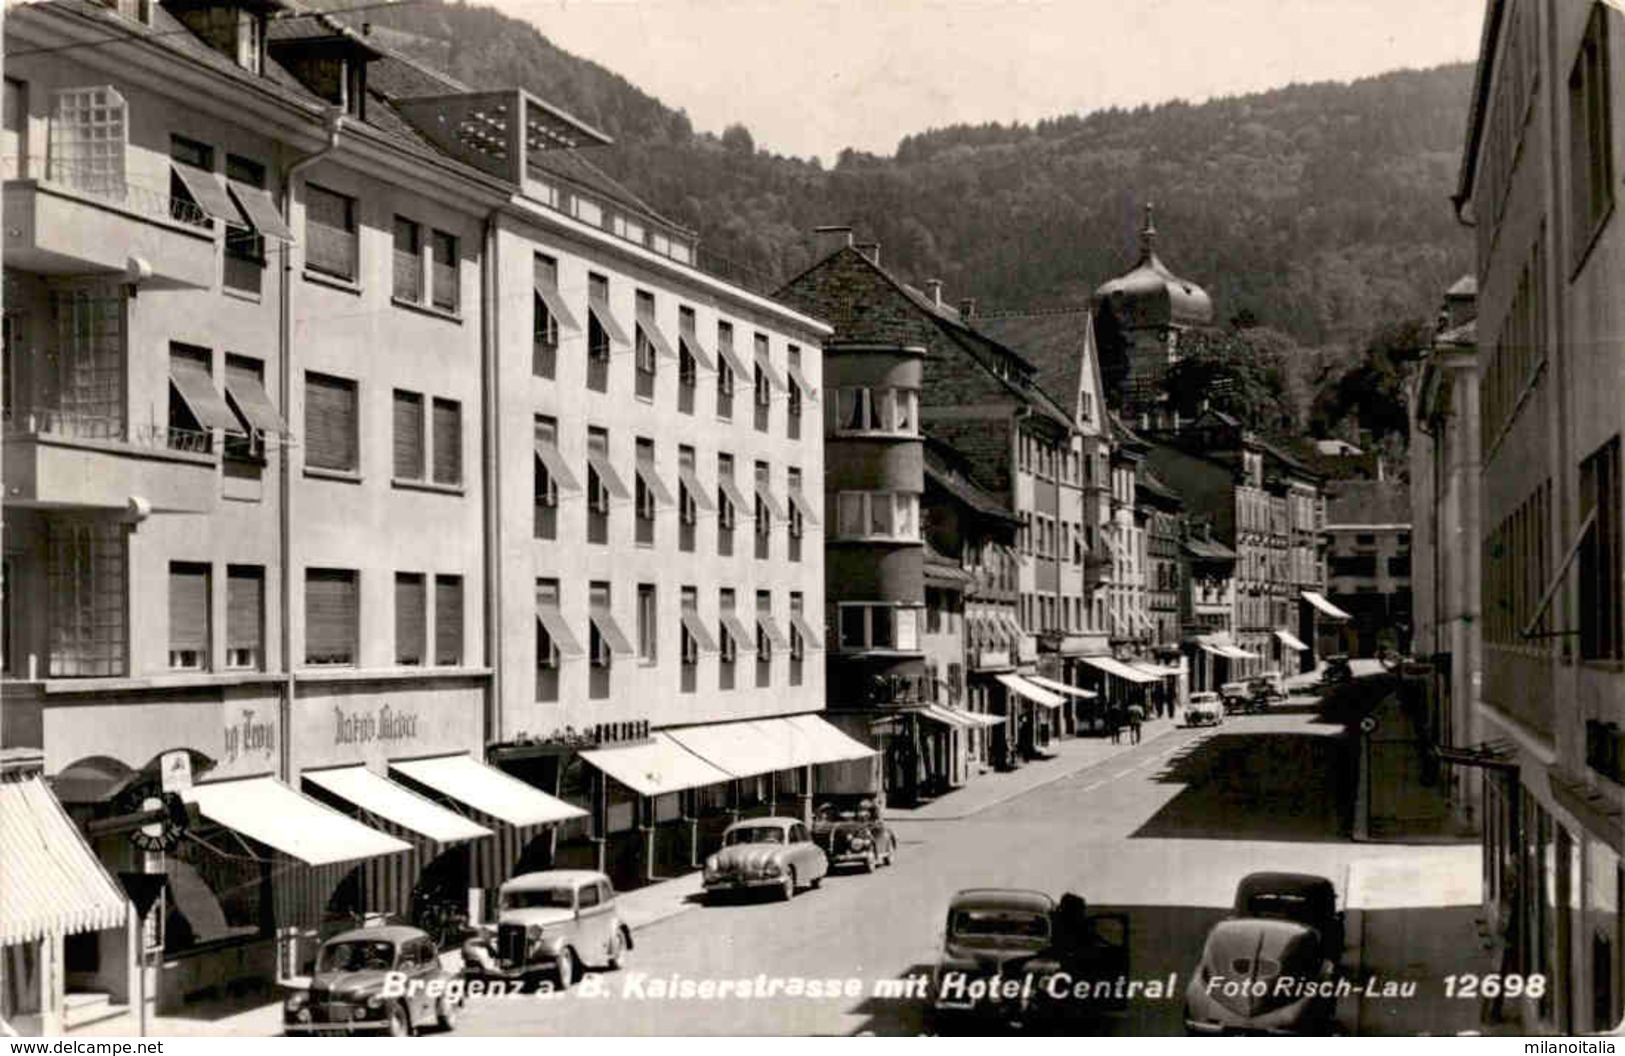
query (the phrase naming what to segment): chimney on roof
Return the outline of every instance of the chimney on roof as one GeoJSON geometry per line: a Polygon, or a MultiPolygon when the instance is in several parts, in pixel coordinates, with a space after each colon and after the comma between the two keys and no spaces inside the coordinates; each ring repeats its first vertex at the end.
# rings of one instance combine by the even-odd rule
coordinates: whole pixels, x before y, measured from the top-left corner
{"type": "Polygon", "coordinates": [[[870,262],[878,267],[880,264],[880,244],[877,240],[871,242],[855,243],[855,248],[867,258],[870,262]]]}
{"type": "Polygon", "coordinates": [[[819,260],[827,257],[853,244],[852,227],[844,225],[827,225],[814,228],[815,247],[819,260]]]}
{"type": "Polygon", "coordinates": [[[924,284],[934,306],[939,309],[943,307],[942,291],[943,285],[942,279],[927,279],[924,284]]]}
{"type": "Polygon", "coordinates": [[[977,302],[975,298],[964,298],[960,300],[958,308],[960,314],[963,319],[967,320],[975,318],[977,313],[977,302]]]}

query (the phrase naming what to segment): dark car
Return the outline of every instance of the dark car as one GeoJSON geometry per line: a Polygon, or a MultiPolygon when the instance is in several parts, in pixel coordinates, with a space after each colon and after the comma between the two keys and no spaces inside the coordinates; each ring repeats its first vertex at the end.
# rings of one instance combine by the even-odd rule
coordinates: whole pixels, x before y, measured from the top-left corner
{"type": "Polygon", "coordinates": [[[310,987],[296,990],[284,1000],[284,1031],[291,1034],[340,1034],[371,1033],[405,1037],[433,1024],[447,1031],[453,1027],[462,1002],[461,985],[451,985],[457,976],[441,967],[438,950],[429,935],[414,927],[390,925],[346,931],[328,940],[319,950],[310,987]]]}
{"type": "Polygon", "coordinates": [[[897,839],[884,822],[875,799],[869,795],[851,797],[838,797],[827,799],[816,808],[811,831],[814,840],[825,852],[831,869],[843,866],[855,866],[868,873],[879,866],[892,864],[896,855],[897,839]]]}
{"type": "Polygon", "coordinates": [[[1231,916],[1213,927],[1208,935],[1200,963],[1186,990],[1185,1022],[1188,1033],[1315,1034],[1331,1031],[1336,1008],[1336,986],[1344,938],[1343,914],[1337,909],[1335,887],[1326,877],[1292,873],[1254,873],[1240,882],[1231,916]]]}

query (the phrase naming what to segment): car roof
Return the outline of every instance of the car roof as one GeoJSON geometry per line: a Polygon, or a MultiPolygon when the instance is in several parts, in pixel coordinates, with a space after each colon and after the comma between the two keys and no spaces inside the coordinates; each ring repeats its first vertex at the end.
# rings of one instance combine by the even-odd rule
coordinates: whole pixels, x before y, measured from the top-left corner
{"type": "Polygon", "coordinates": [[[1051,896],[1043,892],[1028,889],[972,888],[959,891],[950,900],[950,909],[973,908],[1006,909],[1018,909],[1047,913],[1053,911],[1055,903],[1051,896]]]}
{"type": "Polygon", "coordinates": [[[1245,892],[1251,895],[1271,893],[1306,895],[1328,889],[1335,894],[1335,886],[1330,879],[1314,874],[1266,871],[1248,874],[1238,883],[1237,891],[1238,896],[1245,892]]]}
{"type": "Polygon", "coordinates": [[[328,939],[328,944],[343,941],[377,941],[397,944],[419,938],[428,938],[427,934],[418,928],[406,925],[381,925],[354,929],[338,934],[328,939]]]}
{"type": "Polygon", "coordinates": [[[577,887],[585,883],[602,880],[607,882],[607,875],[596,871],[581,869],[561,869],[528,873],[512,878],[501,885],[504,890],[523,890],[537,888],[564,886],[577,887]]]}
{"type": "Polygon", "coordinates": [[[769,816],[756,818],[742,819],[729,825],[727,829],[743,828],[757,826],[764,826],[781,827],[801,823],[800,819],[778,816],[769,816]]]}

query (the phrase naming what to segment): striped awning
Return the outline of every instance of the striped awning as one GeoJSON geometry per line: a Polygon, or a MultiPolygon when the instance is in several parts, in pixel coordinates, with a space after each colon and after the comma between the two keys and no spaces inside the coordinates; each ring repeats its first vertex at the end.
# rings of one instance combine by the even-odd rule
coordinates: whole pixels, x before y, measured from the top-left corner
{"type": "Polygon", "coordinates": [[[33,776],[0,784],[0,908],[0,946],[31,942],[52,934],[71,934],[124,926],[129,908],[128,898],[99,861],[41,777],[33,776]]]}

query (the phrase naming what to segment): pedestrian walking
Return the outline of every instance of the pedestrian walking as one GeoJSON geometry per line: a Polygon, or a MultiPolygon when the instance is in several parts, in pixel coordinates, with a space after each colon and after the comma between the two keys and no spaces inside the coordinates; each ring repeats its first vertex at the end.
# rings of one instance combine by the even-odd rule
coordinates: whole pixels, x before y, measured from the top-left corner
{"type": "Polygon", "coordinates": [[[1122,725],[1120,710],[1114,705],[1108,708],[1106,715],[1106,721],[1111,741],[1114,745],[1120,743],[1121,729],[1122,725]]]}
{"type": "Polygon", "coordinates": [[[1132,744],[1138,744],[1141,740],[1141,731],[1144,718],[1144,710],[1137,704],[1129,707],[1127,712],[1132,744]]]}

